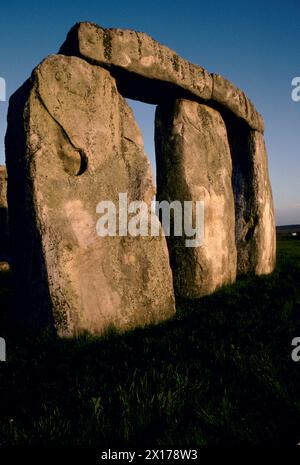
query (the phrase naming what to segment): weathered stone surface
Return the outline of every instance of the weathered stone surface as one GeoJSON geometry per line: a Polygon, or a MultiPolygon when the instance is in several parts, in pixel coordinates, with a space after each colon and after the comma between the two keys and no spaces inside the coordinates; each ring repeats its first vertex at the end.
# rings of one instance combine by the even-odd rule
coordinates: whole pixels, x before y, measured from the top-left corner
{"type": "Polygon", "coordinates": [[[255,217],[254,222],[256,226],[253,233],[253,238],[256,244],[254,247],[255,251],[255,273],[259,275],[271,273],[274,269],[276,260],[276,233],[272,191],[269,178],[267,153],[263,135],[257,131],[250,131],[249,138],[249,143],[250,155],[253,161],[253,170],[254,174],[253,178],[254,190],[253,208],[255,217]]]}
{"type": "Polygon", "coordinates": [[[119,192],[128,192],[128,200],[143,200],[149,203],[154,193],[149,162],[144,153],[142,137],[130,109],[118,92],[115,82],[107,70],[94,66],[79,58],[55,55],[48,58],[34,71],[33,76],[12,98],[10,103],[6,141],[8,174],[11,180],[9,184],[9,206],[15,251],[15,265],[20,296],[27,299],[27,319],[38,327],[53,325],[60,335],[72,335],[84,330],[99,334],[112,326],[122,330],[163,320],[174,314],[173,286],[165,237],[98,237],[96,230],[97,219],[96,206],[101,200],[111,200],[117,204],[119,192]]]}
{"type": "Polygon", "coordinates": [[[211,293],[220,286],[234,282],[236,275],[236,259],[234,202],[231,182],[232,170],[231,158],[224,121],[219,113],[208,106],[184,100],[178,100],[172,104],[158,107],[156,115],[156,128],[155,132],[157,163],[157,184],[159,200],[181,200],[204,201],[204,242],[202,246],[195,248],[186,248],[183,243],[185,238],[175,237],[169,237],[169,247],[175,290],[179,295],[192,298],[211,293]]]}
{"type": "MultiPolygon", "coordinates": [[[[79,23],[72,28],[58,55],[50,56],[35,69],[31,78],[15,93],[10,102],[6,140],[7,165],[9,177],[8,192],[10,230],[14,256],[13,265],[19,303],[15,321],[34,329],[51,328],[61,335],[73,335],[85,330],[94,333],[102,333],[112,327],[123,330],[164,320],[174,314],[173,282],[178,296],[197,298],[235,280],[237,272],[271,273],[275,264],[275,225],[272,198],[263,133],[263,120],[245,94],[221,76],[213,74],[183,59],[145,34],[126,30],[102,28],[92,23],[79,23]],[[164,237],[134,237],[130,235],[99,237],[95,228],[100,216],[96,209],[100,201],[112,201],[118,207],[119,193],[126,193],[129,201],[145,201],[149,208],[154,190],[149,162],[144,153],[142,137],[124,96],[158,105],[156,116],[156,146],[158,200],[204,202],[204,242],[196,248],[186,246],[187,235],[170,237],[167,244],[164,237]]],[[[6,182],[5,171],[0,171],[0,228],[0,234],[7,235],[6,182]]],[[[0,247],[6,242],[0,238],[0,247]]]]}
{"type": "MultiPolygon", "coordinates": [[[[93,23],[82,22],[78,24],[71,30],[66,42],[61,49],[61,53],[76,53],[76,47],[80,56],[103,66],[116,67],[150,80],[160,81],[177,86],[195,95],[207,99],[211,98],[212,90],[212,79],[209,73],[199,66],[194,65],[183,59],[170,49],[160,44],[147,34],[130,30],[114,29],[104,29],[93,23]]],[[[152,103],[157,103],[163,96],[157,91],[155,95],[157,101],[152,103]]],[[[149,93],[146,88],[142,91],[147,100],[149,93]]]]}
{"type": "Polygon", "coordinates": [[[230,110],[238,117],[246,121],[250,127],[263,133],[264,131],[264,122],[262,117],[256,110],[252,103],[243,92],[222,76],[216,74],[212,74],[213,81],[212,100],[222,105],[230,110]]]}
{"type": "Polygon", "coordinates": [[[222,105],[247,122],[251,128],[263,132],[264,128],[263,120],[253,105],[243,92],[221,76],[209,73],[202,67],[192,64],[179,56],[175,52],[159,43],[146,34],[129,30],[115,29],[104,29],[93,23],[83,22],[74,26],[69,33],[66,41],[61,48],[60,53],[80,56],[93,63],[110,68],[116,77],[122,94],[127,97],[151,103],[158,104],[171,95],[175,98],[186,98],[208,100],[222,105]]]}
{"type": "Polygon", "coordinates": [[[256,131],[252,131],[244,127],[232,125],[230,131],[231,149],[233,160],[233,187],[235,199],[236,219],[236,236],[238,255],[238,274],[253,272],[257,274],[264,274],[271,273],[275,267],[276,255],[276,234],[273,201],[268,169],[267,154],[263,135],[256,131]]]}
{"type": "Polygon", "coordinates": [[[7,174],[6,167],[0,164],[0,261],[8,258],[8,217],[7,196],[7,174]]]}

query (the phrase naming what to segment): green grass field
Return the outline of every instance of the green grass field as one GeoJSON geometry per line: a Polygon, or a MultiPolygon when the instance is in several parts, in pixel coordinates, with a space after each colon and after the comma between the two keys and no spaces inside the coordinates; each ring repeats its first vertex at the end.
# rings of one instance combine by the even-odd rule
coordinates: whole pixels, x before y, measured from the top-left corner
{"type": "MultiPolygon", "coordinates": [[[[300,385],[300,364],[291,360],[291,340],[300,334],[300,239],[282,234],[278,241],[278,262],[276,270],[272,275],[264,277],[246,276],[234,285],[198,301],[179,301],[177,318],[163,325],[136,331],[120,336],[113,333],[102,339],[83,336],[75,340],[54,340],[46,336],[37,340],[18,341],[10,338],[7,342],[8,361],[0,364],[0,444],[79,445],[143,447],[219,445],[227,446],[248,444],[292,446],[300,441],[300,403],[298,389],[300,385]]],[[[0,336],[4,336],[12,295],[10,274],[1,275],[0,292],[0,336]]]]}

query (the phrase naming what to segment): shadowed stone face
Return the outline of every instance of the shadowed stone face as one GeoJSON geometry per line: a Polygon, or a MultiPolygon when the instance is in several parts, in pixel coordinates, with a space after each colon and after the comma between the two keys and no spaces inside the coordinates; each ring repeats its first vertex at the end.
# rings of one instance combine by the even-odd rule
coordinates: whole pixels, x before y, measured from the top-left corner
{"type": "Polygon", "coordinates": [[[40,306],[44,307],[44,312],[53,315],[55,329],[62,335],[75,334],[82,330],[100,333],[112,326],[122,330],[163,320],[174,313],[173,289],[165,237],[98,237],[96,229],[97,218],[96,207],[100,201],[109,199],[117,203],[119,192],[127,192],[129,200],[145,200],[149,202],[154,193],[149,162],[144,153],[142,137],[130,109],[118,92],[114,80],[107,71],[74,57],[53,56],[45,60],[35,71],[32,83],[26,95],[17,95],[11,100],[10,117],[10,128],[7,135],[7,159],[10,177],[22,179],[21,186],[13,186],[10,192],[10,208],[14,209],[21,198],[25,212],[23,219],[29,229],[24,238],[20,215],[12,220],[16,243],[23,243],[23,256],[15,257],[26,264],[21,274],[29,273],[23,293],[30,294],[32,308],[36,309],[37,319],[40,306]],[[21,97],[24,102],[23,108],[26,126],[23,136],[25,146],[18,149],[24,164],[21,173],[15,161],[14,143],[13,138],[17,130],[22,132],[22,128],[14,126],[14,114],[21,97]],[[39,298],[33,285],[43,290],[39,298]],[[26,215],[26,209],[34,212],[34,218],[26,215]],[[32,256],[32,248],[40,250],[37,256],[32,256]]]}
{"type": "MultiPolygon", "coordinates": [[[[252,161],[253,165],[253,176],[248,182],[252,184],[253,196],[252,203],[252,213],[253,221],[250,225],[253,229],[248,240],[250,266],[248,265],[246,271],[253,271],[258,275],[271,273],[274,269],[276,260],[276,244],[275,221],[272,193],[269,178],[267,154],[263,135],[256,131],[250,131],[249,136],[249,157],[252,161]]],[[[247,233],[249,237],[249,227],[247,233]]]]}
{"type": "Polygon", "coordinates": [[[225,124],[217,111],[204,105],[184,100],[178,100],[171,105],[159,106],[156,115],[155,135],[157,160],[158,184],[158,196],[160,200],[181,200],[204,201],[204,241],[201,247],[187,249],[181,237],[170,237],[169,245],[175,290],[180,295],[186,297],[197,297],[211,293],[220,286],[234,282],[236,275],[236,258],[234,200],[231,185],[232,165],[225,124]]]}
{"type": "Polygon", "coordinates": [[[235,204],[235,225],[238,263],[237,270],[238,274],[253,272],[257,274],[264,274],[272,272],[275,266],[276,258],[276,235],[272,193],[269,177],[267,154],[263,135],[257,131],[253,131],[248,127],[240,122],[230,119],[226,122],[233,164],[233,174],[232,181],[235,204]]]}

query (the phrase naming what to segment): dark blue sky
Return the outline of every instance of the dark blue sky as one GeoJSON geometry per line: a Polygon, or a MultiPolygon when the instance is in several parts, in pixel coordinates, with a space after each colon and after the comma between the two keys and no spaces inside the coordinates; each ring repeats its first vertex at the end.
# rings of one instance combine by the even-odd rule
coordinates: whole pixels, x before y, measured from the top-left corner
{"type": "MultiPolygon", "coordinates": [[[[129,28],[146,32],[184,57],[195,63],[205,67],[208,71],[222,74],[244,90],[264,117],[266,124],[266,138],[269,157],[269,164],[278,224],[300,223],[300,102],[296,103],[291,100],[291,79],[300,75],[300,0],[274,1],[190,1],[131,1],[121,2],[113,0],[99,1],[53,1],[48,2],[30,1],[26,2],[12,1],[1,4],[0,30],[1,50],[0,76],[6,79],[8,96],[19,87],[30,74],[32,70],[44,57],[57,51],[71,26],[77,21],[93,21],[105,27],[129,28]]],[[[153,135],[154,107],[138,103],[132,103],[145,139],[145,147],[150,159],[154,160],[153,135]]],[[[3,140],[6,127],[7,104],[0,101],[0,162],[4,162],[4,151],[3,140]]]]}

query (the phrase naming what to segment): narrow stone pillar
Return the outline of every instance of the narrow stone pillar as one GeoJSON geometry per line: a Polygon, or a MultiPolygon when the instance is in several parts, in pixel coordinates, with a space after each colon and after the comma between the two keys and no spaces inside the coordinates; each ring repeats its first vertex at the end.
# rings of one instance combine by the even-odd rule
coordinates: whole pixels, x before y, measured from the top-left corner
{"type": "Polygon", "coordinates": [[[204,240],[201,246],[194,248],[186,248],[185,243],[186,236],[182,238],[171,236],[168,240],[175,291],[178,295],[192,298],[211,293],[218,288],[235,281],[237,260],[235,240],[235,224],[234,201],[231,181],[232,173],[232,163],[225,124],[220,114],[215,110],[205,105],[185,100],[177,100],[171,103],[158,106],[156,114],[155,135],[157,163],[157,177],[158,199],[172,201],[204,201],[204,240]]]}
{"type": "Polygon", "coordinates": [[[276,261],[276,234],[274,210],[271,186],[269,177],[267,153],[263,134],[250,128],[241,121],[231,118],[226,121],[233,163],[233,188],[235,201],[236,219],[236,239],[238,258],[238,274],[244,274],[250,272],[260,275],[271,273],[274,269],[276,261]]]}

